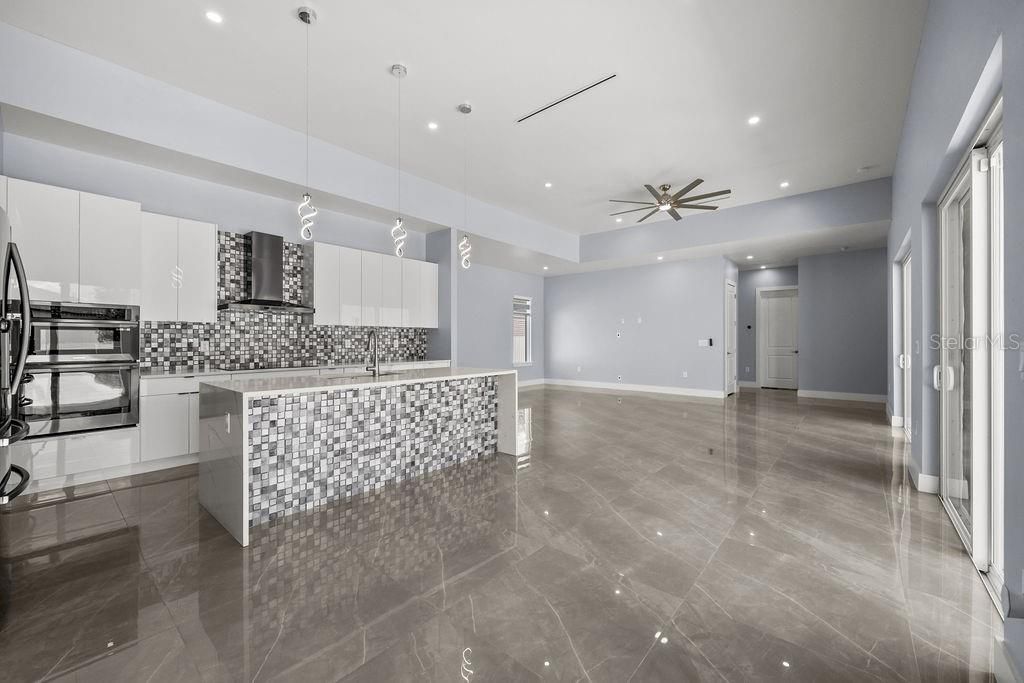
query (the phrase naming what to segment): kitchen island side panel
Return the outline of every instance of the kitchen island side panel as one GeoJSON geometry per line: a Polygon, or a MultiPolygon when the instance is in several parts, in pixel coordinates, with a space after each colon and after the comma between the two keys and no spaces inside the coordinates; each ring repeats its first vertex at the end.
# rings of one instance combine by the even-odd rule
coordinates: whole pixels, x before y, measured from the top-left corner
{"type": "Polygon", "coordinates": [[[498,439],[498,400],[495,376],[350,389],[340,389],[247,399],[249,506],[248,524],[252,526],[372,490],[496,452],[498,439]]]}

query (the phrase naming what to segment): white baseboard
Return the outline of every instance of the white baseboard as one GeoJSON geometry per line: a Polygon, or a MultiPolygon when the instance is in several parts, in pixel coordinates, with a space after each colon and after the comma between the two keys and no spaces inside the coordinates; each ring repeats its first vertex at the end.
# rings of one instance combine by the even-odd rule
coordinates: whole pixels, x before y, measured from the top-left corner
{"type": "Polygon", "coordinates": [[[721,390],[698,389],[655,385],[631,384],[574,380],[554,379],[544,379],[544,384],[570,388],[579,388],[618,391],[664,394],[673,395],[706,398],[725,399],[725,392],[721,390]]]}
{"type": "Polygon", "coordinates": [[[997,683],[1017,683],[1024,681],[1024,677],[1018,669],[1011,654],[1008,651],[1004,640],[996,638],[993,647],[993,673],[997,683]]]}
{"type": "Polygon", "coordinates": [[[806,398],[836,400],[880,403],[884,403],[888,400],[886,395],[865,394],[859,393],[838,392],[807,390],[801,389],[797,392],[798,398],[806,398]]]}
{"type": "Polygon", "coordinates": [[[924,474],[919,472],[912,461],[909,468],[912,483],[917,490],[922,493],[931,494],[937,494],[939,490],[939,479],[937,476],[924,474]]]}
{"type": "Polygon", "coordinates": [[[759,383],[755,381],[738,381],[740,388],[759,388],[759,383]]]}
{"type": "Polygon", "coordinates": [[[903,427],[904,421],[902,416],[888,415],[890,426],[895,428],[899,427],[903,427]]]}
{"type": "Polygon", "coordinates": [[[540,379],[535,379],[518,381],[518,388],[523,389],[534,388],[543,386],[547,381],[543,378],[538,378],[540,379]]]}

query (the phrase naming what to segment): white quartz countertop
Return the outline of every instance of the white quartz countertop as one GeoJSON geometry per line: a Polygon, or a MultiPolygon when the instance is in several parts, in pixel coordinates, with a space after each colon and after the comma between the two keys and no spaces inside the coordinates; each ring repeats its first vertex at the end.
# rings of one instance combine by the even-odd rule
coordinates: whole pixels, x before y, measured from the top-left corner
{"type": "MultiPolygon", "coordinates": [[[[154,379],[172,377],[208,377],[247,373],[263,372],[268,373],[309,370],[311,371],[348,370],[365,368],[366,362],[346,364],[319,364],[266,368],[240,368],[228,369],[213,365],[202,365],[178,366],[173,368],[153,367],[141,368],[141,375],[142,379],[154,379]]],[[[396,368],[433,362],[426,360],[420,361],[381,361],[381,367],[396,368]]]]}
{"type": "Polygon", "coordinates": [[[479,377],[517,374],[514,369],[449,368],[445,367],[402,371],[381,375],[375,378],[369,375],[336,375],[325,374],[306,376],[276,377],[271,374],[265,377],[240,380],[203,380],[201,385],[241,393],[247,398],[286,395],[338,389],[353,389],[472,378],[479,377]]]}

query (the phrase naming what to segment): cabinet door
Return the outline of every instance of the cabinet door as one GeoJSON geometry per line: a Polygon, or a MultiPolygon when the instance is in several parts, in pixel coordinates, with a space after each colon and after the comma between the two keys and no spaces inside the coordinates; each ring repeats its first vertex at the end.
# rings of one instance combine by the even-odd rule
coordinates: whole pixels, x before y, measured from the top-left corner
{"type": "Polygon", "coordinates": [[[401,326],[406,327],[420,327],[421,314],[421,262],[409,259],[403,259],[402,266],[402,317],[401,326]]]}
{"type": "Polygon", "coordinates": [[[181,272],[181,286],[177,289],[178,297],[178,320],[194,322],[217,322],[217,226],[213,224],[178,218],[178,266],[181,272]]]}
{"type": "Polygon", "coordinates": [[[340,324],[357,326],[363,324],[362,319],[363,308],[362,301],[362,251],[343,247],[339,247],[340,257],[340,324]]]}
{"type": "Polygon", "coordinates": [[[362,302],[362,326],[377,326],[381,324],[382,270],[383,255],[376,253],[362,252],[362,302]]]}
{"type": "Polygon", "coordinates": [[[395,256],[382,255],[382,274],[381,279],[382,285],[380,326],[397,327],[402,325],[402,259],[395,256]]]}
{"type": "Polygon", "coordinates": [[[77,191],[14,179],[8,179],[8,213],[12,228],[12,239],[17,243],[24,263],[30,291],[32,300],[79,302],[79,195],[77,191]]]}
{"type": "Polygon", "coordinates": [[[178,230],[178,219],[174,217],[142,212],[140,235],[141,249],[141,279],[142,283],[141,316],[142,320],[163,321],[174,321],[178,319],[177,305],[178,301],[177,288],[180,278],[176,277],[178,230]]]}
{"type": "Polygon", "coordinates": [[[165,395],[145,396],[140,399],[141,460],[148,461],[189,453],[189,397],[186,393],[165,395]]]}
{"type": "Polygon", "coordinates": [[[4,176],[0,176],[0,209],[7,210],[7,178],[4,176]]]}
{"type": "Polygon", "coordinates": [[[422,262],[420,272],[421,279],[420,292],[420,314],[418,326],[425,328],[438,328],[438,265],[433,263],[422,262]]]}
{"type": "Polygon", "coordinates": [[[317,325],[338,325],[341,321],[341,300],[340,248],[336,246],[317,242],[314,246],[314,276],[313,299],[314,311],[313,322],[317,325]]]}
{"type": "Polygon", "coordinates": [[[188,453],[197,453],[201,451],[199,440],[199,403],[200,395],[197,393],[187,394],[188,404],[188,453]]]}
{"type": "Polygon", "coordinates": [[[139,203],[88,193],[80,193],[79,254],[79,301],[87,303],[139,305],[141,300],[141,209],[139,203]]]}

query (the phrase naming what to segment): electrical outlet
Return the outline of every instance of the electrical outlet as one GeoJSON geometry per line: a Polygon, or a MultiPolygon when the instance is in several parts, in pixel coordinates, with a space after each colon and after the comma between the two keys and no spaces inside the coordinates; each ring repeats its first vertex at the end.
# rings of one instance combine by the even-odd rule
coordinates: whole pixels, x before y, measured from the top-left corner
{"type": "Polygon", "coordinates": [[[688,371],[683,371],[682,375],[684,379],[687,378],[688,378],[688,371]]]}
{"type": "Polygon", "coordinates": [[[625,318],[621,318],[620,320],[620,324],[624,325],[625,323],[625,318]]]}
{"type": "Polygon", "coordinates": [[[577,365],[576,371],[577,373],[581,373],[582,371],[582,366],[577,365]]]}
{"type": "Polygon", "coordinates": [[[622,381],[622,377],[621,375],[617,375],[617,381],[620,382],[622,381]]]}
{"type": "Polygon", "coordinates": [[[751,369],[750,366],[745,366],[745,371],[748,375],[749,374],[751,369]]]}

